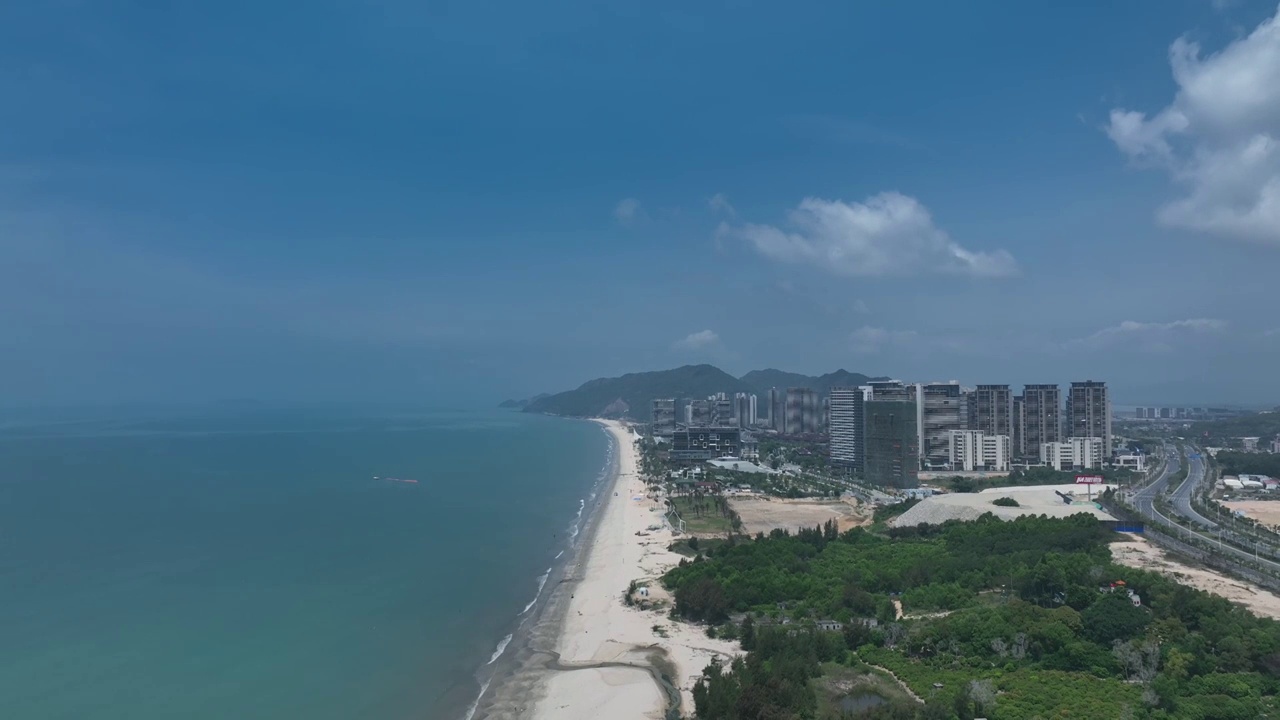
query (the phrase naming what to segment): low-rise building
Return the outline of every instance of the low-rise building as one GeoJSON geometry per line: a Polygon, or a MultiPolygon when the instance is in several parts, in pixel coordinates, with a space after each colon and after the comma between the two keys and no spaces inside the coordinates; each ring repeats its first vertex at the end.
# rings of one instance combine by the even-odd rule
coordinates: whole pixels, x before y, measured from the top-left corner
{"type": "Polygon", "coordinates": [[[1101,467],[1104,456],[1104,440],[1099,437],[1073,437],[1064,442],[1042,443],[1040,457],[1042,463],[1059,471],[1077,469],[1093,469],[1101,467]]]}
{"type": "Polygon", "coordinates": [[[690,427],[676,430],[673,434],[671,449],[669,455],[671,460],[685,462],[693,461],[700,462],[722,457],[743,457],[742,431],[735,427],[690,427]]]}
{"type": "Polygon", "coordinates": [[[1010,469],[1011,441],[1009,435],[989,435],[977,430],[954,430],[950,432],[948,458],[952,470],[1006,472],[1010,469]]]}
{"type": "Polygon", "coordinates": [[[1115,458],[1115,463],[1117,467],[1128,469],[1135,472],[1145,472],[1146,466],[1145,455],[1141,454],[1127,454],[1125,455],[1120,455],[1115,458]]]}

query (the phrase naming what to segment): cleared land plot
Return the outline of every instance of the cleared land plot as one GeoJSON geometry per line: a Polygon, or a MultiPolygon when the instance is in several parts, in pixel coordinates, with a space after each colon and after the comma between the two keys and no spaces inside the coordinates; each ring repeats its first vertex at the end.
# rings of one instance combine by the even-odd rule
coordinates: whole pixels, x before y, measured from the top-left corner
{"type": "Polygon", "coordinates": [[[1280,523],[1280,501],[1268,501],[1259,500],[1255,501],[1226,501],[1221,504],[1232,509],[1242,511],[1246,516],[1257,520],[1266,525],[1272,526],[1280,523]]]}
{"type": "MultiPolygon", "coordinates": [[[[1080,513],[1087,513],[1104,520],[1113,520],[1111,516],[1087,501],[1088,492],[1084,486],[1083,485],[1015,486],[990,488],[977,493],[950,493],[927,498],[889,523],[895,527],[913,526],[921,523],[940,524],[949,520],[973,520],[988,512],[1002,519],[1011,519],[1024,515],[1047,515],[1051,517],[1066,517],[1080,513]],[[1002,496],[1011,498],[1019,502],[1019,507],[1004,507],[991,504],[1002,496]],[[1076,495],[1077,503],[1068,505],[1055,491],[1076,495]]],[[[1093,491],[1094,497],[1109,486],[1095,485],[1093,491]]]]}
{"type": "Polygon", "coordinates": [[[855,500],[841,500],[783,499],[760,496],[754,497],[744,497],[729,498],[730,506],[738,513],[742,521],[744,531],[753,535],[759,532],[767,534],[776,528],[793,532],[801,528],[810,528],[821,525],[834,518],[840,531],[870,523],[870,509],[857,505],[855,500]]]}
{"type": "Polygon", "coordinates": [[[1171,577],[1185,585],[1205,591],[1243,605],[1257,615],[1280,620],[1280,597],[1269,591],[1210,569],[1188,565],[1141,538],[1125,535],[1120,537],[1134,537],[1130,541],[1112,543],[1110,547],[1115,562],[1126,566],[1155,571],[1171,577]]]}

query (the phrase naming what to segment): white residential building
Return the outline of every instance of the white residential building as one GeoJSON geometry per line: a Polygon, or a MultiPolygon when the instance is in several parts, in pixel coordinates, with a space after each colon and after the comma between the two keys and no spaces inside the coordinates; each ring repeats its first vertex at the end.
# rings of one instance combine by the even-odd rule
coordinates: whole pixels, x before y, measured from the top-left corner
{"type": "Polygon", "coordinates": [[[1115,462],[1117,466],[1137,472],[1145,472],[1146,468],[1145,459],[1146,456],[1141,454],[1127,454],[1117,456],[1115,462]]]}
{"type": "Polygon", "coordinates": [[[948,456],[951,468],[955,470],[1005,472],[1009,470],[1011,447],[1011,441],[1009,435],[987,435],[977,430],[952,430],[949,435],[949,449],[948,456]]]}
{"type": "Polygon", "coordinates": [[[1057,470],[1088,469],[1100,468],[1104,457],[1104,439],[1099,437],[1071,437],[1065,442],[1042,443],[1040,456],[1041,462],[1057,470]]]}

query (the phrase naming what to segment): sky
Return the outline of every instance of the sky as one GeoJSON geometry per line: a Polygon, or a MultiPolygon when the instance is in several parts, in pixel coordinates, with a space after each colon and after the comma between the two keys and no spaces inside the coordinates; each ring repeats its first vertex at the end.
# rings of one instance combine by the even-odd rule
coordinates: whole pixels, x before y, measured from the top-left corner
{"type": "Polygon", "coordinates": [[[367,400],[482,404],[574,387],[590,378],[709,361],[736,375],[768,366],[815,374],[838,368],[917,381],[958,379],[965,384],[1108,380],[1116,403],[1280,403],[1280,11],[1275,0],[1146,0],[1064,3],[858,1],[822,2],[343,2],[99,3],[53,0],[0,6],[0,406],[149,402],[367,400]]]}

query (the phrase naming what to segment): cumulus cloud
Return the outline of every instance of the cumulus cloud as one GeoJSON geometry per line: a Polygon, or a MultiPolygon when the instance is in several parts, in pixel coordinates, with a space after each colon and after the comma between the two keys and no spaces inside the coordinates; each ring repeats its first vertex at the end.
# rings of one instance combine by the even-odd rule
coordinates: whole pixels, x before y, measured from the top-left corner
{"type": "Polygon", "coordinates": [[[634,221],[640,217],[641,207],[639,200],[632,198],[625,198],[618,202],[614,209],[614,216],[617,221],[623,224],[627,224],[634,221]]]}
{"type": "Polygon", "coordinates": [[[673,347],[678,350],[693,351],[705,349],[717,345],[720,339],[717,333],[708,329],[692,333],[674,343],[673,347]]]}
{"type": "Polygon", "coordinates": [[[736,217],[737,214],[735,209],[728,199],[726,195],[722,193],[717,193],[708,200],[708,206],[711,211],[716,214],[722,214],[729,217],[736,217]]]}
{"type": "Polygon", "coordinates": [[[839,275],[853,276],[900,275],[940,273],[985,277],[1002,277],[1017,274],[1018,268],[1014,259],[1007,251],[981,252],[962,247],[935,225],[928,209],[914,198],[894,192],[885,192],[859,202],[806,198],[789,215],[790,231],[768,225],[746,224],[737,227],[722,222],[718,235],[745,241],[766,257],[783,262],[810,264],[839,275]]]}
{"type": "Polygon", "coordinates": [[[851,350],[858,354],[875,354],[891,347],[904,345],[916,341],[919,337],[917,332],[909,330],[892,330],[869,326],[863,326],[852,333],[850,338],[851,350]]]}
{"type": "Polygon", "coordinates": [[[1170,46],[1169,59],[1178,90],[1171,104],[1150,117],[1141,112],[1119,108],[1112,110],[1106,132],[1118,149],[1138,164],[1159,167],[1184,189],[1182,195],[1159,208],[1156,219],[1163,224],[1242,240],[1280,244],[1280,9],[1246,36],[1231,43],[1217,53],[1204,56],[1198,44],[1181,37],[1170,46]]]}
{"type": "Polygon", "coordinates": [[[1168,352],[1176,346],[1206,335],[1220,333],[1227,328],[1227,323],[1221,319],[1195,318],[1162,323],[1140,322],[1128,320],[1098,331],[1086,337],[1067,342],[1068,349],[1097,349],[1120,348],[1136,349],[1151,352],[1168,352]]]}

